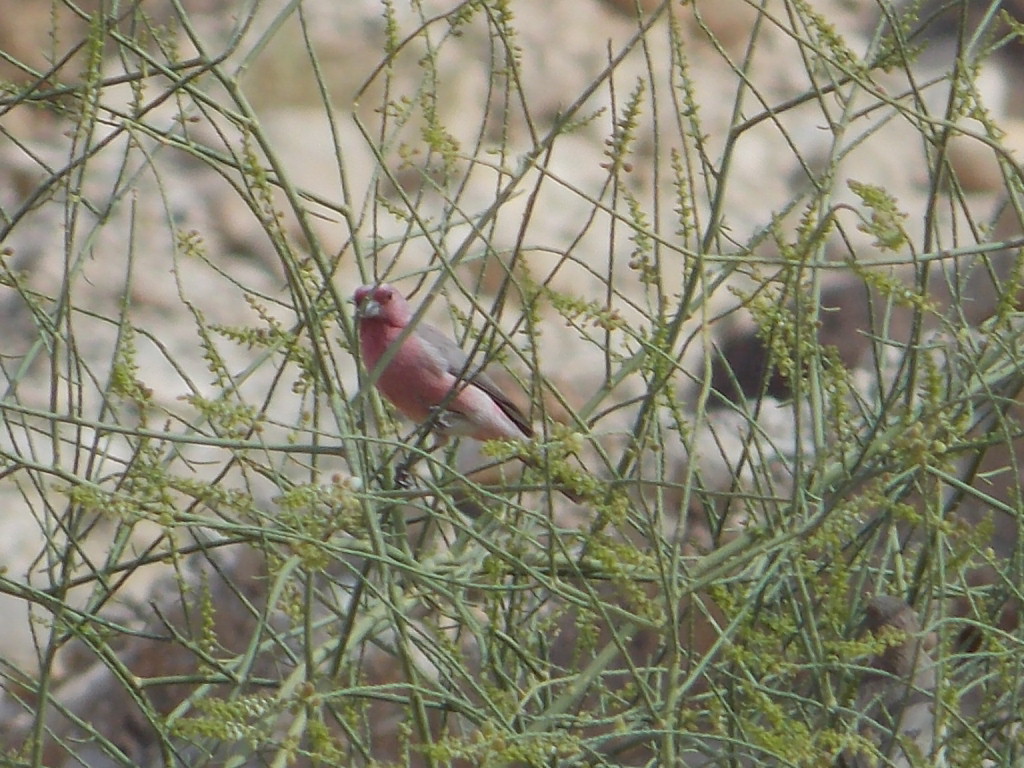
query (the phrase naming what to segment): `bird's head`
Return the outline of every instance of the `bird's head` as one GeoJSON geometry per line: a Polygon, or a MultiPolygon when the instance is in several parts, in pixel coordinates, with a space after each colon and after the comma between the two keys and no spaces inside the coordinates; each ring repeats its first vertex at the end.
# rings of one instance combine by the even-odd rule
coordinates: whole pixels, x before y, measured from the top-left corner
{"type": "Polygon", "coordinates": [[[357,288],[354,294],[354,299],[360,321],[376,321],[399,327],[406,325],[411,317],[410,307],[402,295],[392,286],[387,283],[377,285],[364,285],[357,288]]]}

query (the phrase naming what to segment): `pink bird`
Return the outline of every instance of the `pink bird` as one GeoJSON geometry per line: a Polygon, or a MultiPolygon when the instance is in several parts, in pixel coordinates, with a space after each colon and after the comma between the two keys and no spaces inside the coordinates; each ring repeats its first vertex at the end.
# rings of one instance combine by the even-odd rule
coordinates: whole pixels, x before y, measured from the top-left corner
{"type": "MultiPolygon", "coordinates": [[[[355,291],[354,297],[357,308],[360,349],[367,371],[376,376],[375,387],[406,417],[418,424],[432,419],[436,430],[442,437],[463,436],[482,441],[498,439],[517,440],[532,438],[534,433],[531,424],[522,412],[483,371],[468,370],[466,354],[450,339],[436,328],[420,321],[403,339],[381,371],[377,365],[408,327],[414,313],[403,296],[389,284],[375,285],[363,285],[355,291]]],[[[571,490],[560,488],[561,492],[578,503],[582,498],[571,490]]],[[[524,457],[523,462],[536,467],[537,463],[524,457]]]]}
{"type": "MultiPolygon", "coordinates": [[[[405,416],[418,424],[433,418],[441,436],[466,436],[479,440],[532,438],[534,432],[527,418],[485,373],[467,370],[467,356],[455,343],[433,326],[421,321],[404,339],[383,370],[377,372],[376,387],[405,416]]],[[[366,367],[373,374],[380,360],[403,332],[413,316],[411,306],[395,288],[387,284],[362,286],[355,291],[361,353],[366,367]]]]}

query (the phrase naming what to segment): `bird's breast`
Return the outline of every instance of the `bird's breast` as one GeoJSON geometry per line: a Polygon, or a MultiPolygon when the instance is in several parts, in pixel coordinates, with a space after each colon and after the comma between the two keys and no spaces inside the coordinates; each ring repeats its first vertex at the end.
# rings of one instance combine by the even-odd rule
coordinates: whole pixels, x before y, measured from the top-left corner
{"type": "Polygon", "coordinates": [[[361,334],[360,341],[365,364],[372,376],[382,358],[389,358],[385,368],[377,373],[376,386],[406,417],[418,422],[426,420],[431,414],[431,408],[445,401],[456,379],[448,373],[444,362],[431,346],[422,342],[414,333],[408,335],[394,352],[391,351],[401,334],[401,328],[392,333],[370,331],[361,334]]]}

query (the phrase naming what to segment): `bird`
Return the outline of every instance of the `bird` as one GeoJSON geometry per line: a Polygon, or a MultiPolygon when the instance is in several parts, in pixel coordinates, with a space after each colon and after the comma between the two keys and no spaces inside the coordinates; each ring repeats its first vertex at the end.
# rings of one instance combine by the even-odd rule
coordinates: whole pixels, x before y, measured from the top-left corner
{"type": "MultiPolygon", "coordinates": [[[[416,423],[429,422],[443,441],[451,437],[468,437],[477,441],[500,440],[529,440],[535,435],[532,425],[524,413],[483,370],[473,370],[465,353],[456,343],[436,327],[421,321],[405,333],[415,313],[403,295],[391,284],[361,285],[353,294],[356,307],[360,353],[378,391],[406,417],[416,423]],[[386,364],[379,371],[378,366],[383,358],[386,364]],[[398,349],[390,351],[401,339],[398,349]]],[[[570,491],[561,491],[576,502],[580,498],[570,491]]],[[[535,462],[523,457],[525,463],[536,467],[535,462]]]]}

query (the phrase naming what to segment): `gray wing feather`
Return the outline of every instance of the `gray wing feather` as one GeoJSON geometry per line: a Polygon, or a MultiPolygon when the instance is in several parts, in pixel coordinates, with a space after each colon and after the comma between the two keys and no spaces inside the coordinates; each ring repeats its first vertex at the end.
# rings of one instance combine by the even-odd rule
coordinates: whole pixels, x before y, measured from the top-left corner
{"type": "Polygon", "coordinates": [[[435,327],[425,323],[421,323],[415,328],[421,339],[430,344],[440,353],[449,373],[473,386],[477,387],[489,395],[499,408],[519,429],[528,438],[533,437],[533,427],[518,407],[505,395],[494,381],[483,370],[475,371],[467,366],[468,356],[443,333],[435,327]]]}

